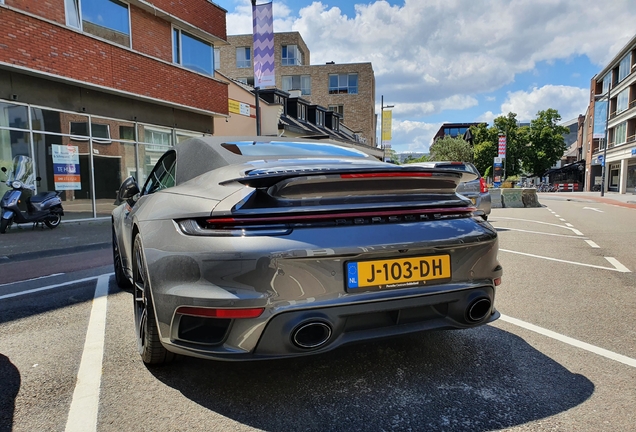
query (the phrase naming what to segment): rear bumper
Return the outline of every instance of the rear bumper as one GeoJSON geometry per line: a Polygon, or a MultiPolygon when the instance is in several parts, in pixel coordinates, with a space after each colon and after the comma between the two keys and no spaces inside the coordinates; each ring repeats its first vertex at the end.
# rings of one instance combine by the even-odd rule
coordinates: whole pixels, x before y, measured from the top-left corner
{"type": "MultiPolygon", "coordinates": [[[[292,310],[272,315],[265,323],[260,319],[242,319],[227,323],[226,334],[219,338],[223,341],[215,345],[208,346],[175,339],[161,341],[167,349],[176,353],[203,358],[236,361],[293,357],[326,352],[350,343],[397,336],[421,331],[449,329],[464,329],[483,325],[496,320],[500,316],[494,307],[495,287],[486,285],[453,291],[419,296],[337,306],[292,310]],[[295,341],[299,330],[314,323],[329,329],[324,341],[312,348],[301,348],[295,341]],[[243,352],[235,347],[228,346],[227,341],[233,339],[230,334],[237,331],[243,333],[248,327],[251,332],[261,333],[256,346],[251,352],[243,352]],[[475,303],[488,300],[488,307],[480,311],[481,319],[469,319],[468,312],[475,303]]],[[[172,334],[177,336],[179,319],[175,319],[172,334]]],[[[399,290],[403,296],[408,290],[399,290]]]]}

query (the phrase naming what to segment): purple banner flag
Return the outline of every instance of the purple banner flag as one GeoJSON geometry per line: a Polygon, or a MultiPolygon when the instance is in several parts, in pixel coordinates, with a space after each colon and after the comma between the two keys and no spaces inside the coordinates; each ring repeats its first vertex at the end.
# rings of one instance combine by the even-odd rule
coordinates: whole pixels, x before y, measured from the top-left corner
{"type": "Polygon", "coordinates": [[[273,23],[272,2],[259,5],[253,5],[253,49],[254,53],[253,57],[254,63],[254,86],[261,88],[271,86],[276,86],[274,66],[274,40],[273,23]]]}

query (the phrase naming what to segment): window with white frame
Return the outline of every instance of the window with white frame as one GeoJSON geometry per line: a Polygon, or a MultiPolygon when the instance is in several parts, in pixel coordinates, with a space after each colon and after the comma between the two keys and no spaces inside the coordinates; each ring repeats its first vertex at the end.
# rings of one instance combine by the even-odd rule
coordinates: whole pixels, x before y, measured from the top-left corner
{"type": "Polygon", "coordinates": [[[306,116],[307,106],[303,104],[298,104],[298,119],[301,120],[305,121],[306,120],[306,116]]]}
{"type": "Polygon", "coordinates": [[[619,145],[625,143],[626,141],[627,122],[624,122],[616,126],[615,130],[614,139],[614,145],[619,145]]]}
{"type": "Polygon", "coordinates": [[[248,68],[252,66],[251,59],[251,51],[250,47],[237,47],[236,50],[236,68],[248,68]]]}
{"type": "Polygon", "coordinates": [[[358,73],[351,73],[349,74],[329,74],[329,94],[358,94],[358,73]]]}
{"type": "Polygon", "coordinates": [[[281,62],[282,65],[302,65],[302,52],[299,50],[297,45],[282,45],[281,62]]]}
{"type": "Polygon", "coordinates": [[[173,32],[173,62],[191,70],[208,75],[213,75],[214,67],[214,46],[208,43],[179,29],[175,28],[173,32]]]}
{"type": "Polygon", "coordinates": [[[618,114],[628,109],[629,103],[629,89],[625,89],[618,94],[617,101],[616,114],[618,114]]]}
{"type": "Polygon", "coordinates": [[[289,75],[287,76],[282,76],[282,88],[284,91],[297,90],[301,90],[302,95],[311,95],[311,77],[308,75],[289,75]]]}
{"type": "Polygon", "coordinates": [[[602,93],[604,94],[608,92],[610,88],[610,85],[612,73],[610,70],[603,78],[602,85],[602,93]]]}
{"type": "Polygon", "coordinates": [[[333,111],[338,113],[344,117],[344,105],[329,105],[329,107],[328,107],[330,111],[333,111]]]}
{"type": "Polygon", "coordinates": [[[631,53],[628,53],[621,61],[619,65],[618,80],[618,82],[620,82],[630,74],[631,62],[631,53]]]}
{"type": "Polygon", "coordinates": [[[316,112],[316,117],[315,122],[316,120],[316,125],[320,126],[324,126],[325,114],[325,112],[317,109],[316,112]]]}
{"type": "Polygon", "coordinates": [[[165,151],[167,146],[172,146],[172,134],[171,130],[164,130],[151,128],[144,126],[143,129],[143,142],[154,145],[146,146],[146,150],[153,151],[165,151]]]}
{"type": "Polygon", "coordinates": [[[221,61],[220,60],[220,49],[218,48],[214,48],[214,66],[215,70],[219,70],[220,68],[221,61]]]}
{"type": "Polygon", "coordinates": [[[130,13],[128,4],[115,0],[64,0],[66,17],[66,24],[69,26],[124,46],[130,46],[130,13]]]}

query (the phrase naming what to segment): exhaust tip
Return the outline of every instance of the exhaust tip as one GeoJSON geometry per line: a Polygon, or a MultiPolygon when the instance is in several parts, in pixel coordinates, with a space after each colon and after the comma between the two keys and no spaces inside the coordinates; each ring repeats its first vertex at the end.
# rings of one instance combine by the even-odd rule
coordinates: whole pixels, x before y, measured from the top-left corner
{"type": "Polygon", "coordinates": [[[476,322],[480,321],[486,317],[491,311],[492,303],[489,298],[479,298],[471,303],[468,307],[466,313],[467,319],[472,322],[476,322]]]}
{"type": "Polygon", "coordinates": [[[317,348],[327,343],[331,337],[332,331],[331,326],[323,322],[314,322],[306,323],[298,327],[292,334],[292,341],[297,347],[305,349],[312,349],[317,348]]]}

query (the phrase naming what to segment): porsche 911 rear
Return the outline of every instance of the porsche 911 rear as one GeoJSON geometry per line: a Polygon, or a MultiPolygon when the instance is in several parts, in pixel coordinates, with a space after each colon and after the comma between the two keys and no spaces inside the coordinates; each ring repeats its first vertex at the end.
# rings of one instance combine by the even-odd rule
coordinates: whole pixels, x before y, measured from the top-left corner
{"type": "Polygon", "coordinates": [[[497,233],[486,221],[472,216],[472,203],[454,193],[464,173],[431,169],[330,162],[329,168],[296,162],[246,170],[240,176],[213,186],[233,188],[237,191],[215,205],[210,215],[143,222],[146,260],[161,342],[171,352],[210,358],[235,360],[295,356],[327,351],[347,343],[433,329],[469,328],[487,323],[499,317],[494,307],[495,287],[500,283],[502,270],[497,260],[497,233]]]}

